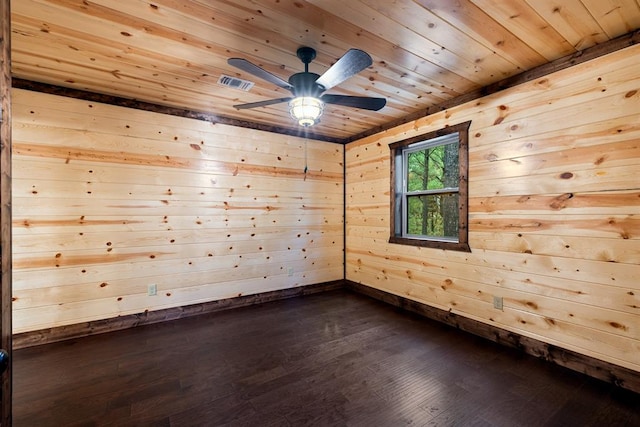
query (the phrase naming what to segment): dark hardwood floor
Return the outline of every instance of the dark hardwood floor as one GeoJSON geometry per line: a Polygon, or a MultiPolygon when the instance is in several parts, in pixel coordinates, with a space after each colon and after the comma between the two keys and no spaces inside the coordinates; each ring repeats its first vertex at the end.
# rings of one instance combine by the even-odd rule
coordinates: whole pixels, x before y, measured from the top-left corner
{"type": "Polygon", "coordinates": [[[406,312],[350,291],[334,291],[53,344],[14,351],[14,426],[252,426],[432,426],[640,426],[640,396],[406,312]]]}

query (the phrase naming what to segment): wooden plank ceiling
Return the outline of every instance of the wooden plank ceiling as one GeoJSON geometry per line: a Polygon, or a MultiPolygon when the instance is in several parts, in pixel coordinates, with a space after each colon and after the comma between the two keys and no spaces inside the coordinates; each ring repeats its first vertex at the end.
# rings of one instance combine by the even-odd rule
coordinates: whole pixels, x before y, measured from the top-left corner
{"type": "Polygon", "coordinates": [[[312,128],[315,134],[344,140],[458,96],[640,28],[640,2],[632,0],[287,0],[12,0],[12,74],[17,78],[210,113],[218,116],[297,130],[297,126],[289,116],[286,103],[239,111],[232,105],[290,96],[288,91],[227,65],[228,57],[243,57],[284,79],[305,68],[294,53],[301,46],[311,46],[319,52],[310,66],[310,71],[321,74],[351,47],[362,49],[372,55],[374,65],[326,93],[387,98],[387,106],[376,112],[331,105],[326,108],[321,122],[312,128]],[[249,93],[217,84],[221,73],[256,82],[249,93]]]}

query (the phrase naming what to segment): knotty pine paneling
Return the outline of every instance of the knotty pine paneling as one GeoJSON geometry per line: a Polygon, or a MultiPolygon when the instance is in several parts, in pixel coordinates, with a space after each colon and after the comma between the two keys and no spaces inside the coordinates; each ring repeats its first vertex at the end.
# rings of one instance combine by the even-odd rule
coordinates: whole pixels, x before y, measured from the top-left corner
{"type": "Polygon", "coordinates": [[[640,180],[640,46],[633,46],[530,82],[411,122],[346,145],[346,279],[354,281],[640,372],[640,180]],[[389,200],[390,176],[389,143],[471,119],[469,187],[469,238],[471,253],[456,252],[389,244],[390,211],[389,200]],[[493,309],[493,296],[504,297],[504,310],[493,309]]]}
{"type": "Polygon", "coordinates": [[[16,89],[13,93],[13,160],[15,175],[13,198],[13,308],[15,333],[71,324],[341,279],[343,275],[343,146],[130,109],[16,89]],[[147,296],[148,284],[157,284],[157,296],[147,296]]]}

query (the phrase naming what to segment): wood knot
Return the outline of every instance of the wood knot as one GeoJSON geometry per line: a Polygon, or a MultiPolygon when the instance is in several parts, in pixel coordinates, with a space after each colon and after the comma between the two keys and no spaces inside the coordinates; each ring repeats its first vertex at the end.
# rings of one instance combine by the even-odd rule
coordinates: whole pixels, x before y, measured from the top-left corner
{"type": "Polygon", "coordinates": [[[614,328],[619,329],[626,331],[629,329],[624,325],[618,323],[614,321],[610,321],[612,322],[608,322],[610,323],[608,324],[614,328]]]}
{"type": "Polygon", "coordinates": [[[574,197],[574,193],[565,193],[563,194],[558,196],[554,198],[550,204],[550,207],[555,210],[559,210],[565,208],[566,206],[566,201],[574,197]]]}
{"type": "Polygon", "coordinates": [[[605,154],[594,161],[594,165],[599,165],[603,163],[606,159],[607,157],[605,154]]]}

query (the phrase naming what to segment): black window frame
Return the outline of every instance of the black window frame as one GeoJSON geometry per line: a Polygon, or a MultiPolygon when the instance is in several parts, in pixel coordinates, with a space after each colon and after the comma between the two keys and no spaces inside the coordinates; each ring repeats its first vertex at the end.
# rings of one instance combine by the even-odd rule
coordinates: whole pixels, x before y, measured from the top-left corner
{"type": "MultiPolygon", "coordinates": [[[[468,144],[471,121],[467,121],[389,144],[391,159],[391,225],[389,243],[467,252],[471,251],[468,240],[468,144]],[[458,158],[459,178],[457,191],[458,197],[458,234],[457,239],[438,238],[431,236],[408,236],[403,232],[404,221],[402,220],[403,204],[406,199],[404,187],[400,189],[398,173],[404,175],[403,157],[404,153],[417,145],[424,145],[433,140],[458,133],[458,158]]],[[[452,189],[444,189],[440,194],[451,193],[452,189]]]]}

